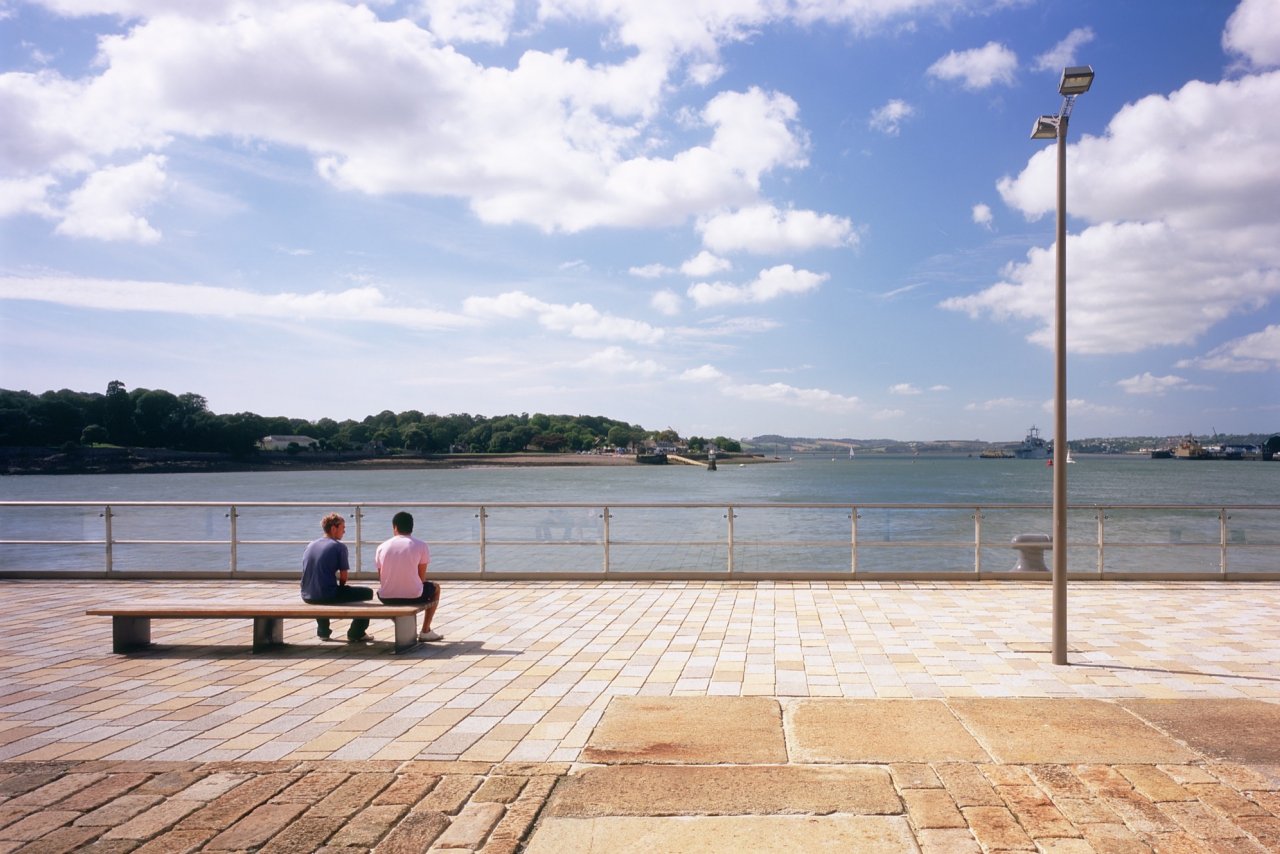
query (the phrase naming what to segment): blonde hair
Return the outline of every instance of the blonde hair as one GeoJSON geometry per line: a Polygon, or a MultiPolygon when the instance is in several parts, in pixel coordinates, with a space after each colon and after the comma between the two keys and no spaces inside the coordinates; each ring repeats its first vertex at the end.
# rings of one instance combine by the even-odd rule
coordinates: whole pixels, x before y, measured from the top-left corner
{"type": "Polygon", "coordinates": [[[322,529],[326,535],[335,527],[340,524],[344,524],[345,520],[343,516],[335,512],[327,515],[322,519],[322,529]]]}

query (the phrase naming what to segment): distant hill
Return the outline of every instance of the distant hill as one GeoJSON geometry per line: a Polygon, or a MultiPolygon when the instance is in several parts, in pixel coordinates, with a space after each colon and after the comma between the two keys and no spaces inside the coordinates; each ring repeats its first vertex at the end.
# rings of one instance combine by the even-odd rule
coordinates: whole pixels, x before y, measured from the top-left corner
{"type": "MultiPolygon", "coordinates": [[[[741,439],[743,451],[771,456],[820,455],[848,455],[851,448],[856,454],[975,454],[990,449],[1011,449],[1021,444],[1021,439],[1004,442],[991,442],[973,439],[906,441],[883,438],[831,438],[789,437],[773,434],[741,439]]],[[[1067,442],[1073,450],[1080,453],[1138,453],[1155,449],[1173,448],[1185,435],[1166,436],[1104,437],[1072,438],[1067,442]]],[[[1226,434],[1195,436],[1204,444],[1265,445],[1272,434],[1226,434]]]]}

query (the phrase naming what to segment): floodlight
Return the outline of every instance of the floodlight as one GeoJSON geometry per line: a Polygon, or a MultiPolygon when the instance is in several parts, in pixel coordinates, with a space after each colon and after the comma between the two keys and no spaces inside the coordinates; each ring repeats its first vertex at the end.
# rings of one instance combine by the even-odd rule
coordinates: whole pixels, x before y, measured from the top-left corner
{"type": "Polygon", "coordinates": [[[1046,115],[1038,118],[1033,126],[1032,139],[1056,139],[1058,135],[1059,121],[1059,116],[1046,115]]]}
{"type": "Polygon", "coordinates": [[[1064,97],[1079,95],[1088,91],[1094,79],[1094,73],[1091,66],[1075,66],[1065,68],[1061,80],[1059,90],[1064,97]]]}

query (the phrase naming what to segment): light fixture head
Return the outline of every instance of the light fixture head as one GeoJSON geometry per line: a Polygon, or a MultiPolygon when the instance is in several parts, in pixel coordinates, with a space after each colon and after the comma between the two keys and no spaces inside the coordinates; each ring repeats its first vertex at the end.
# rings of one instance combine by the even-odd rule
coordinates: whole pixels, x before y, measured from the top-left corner
{"type": "Polygon", "coordinates": [[[1031,139],[1057,139],[1059,128],[1059,117],[1052,115],[1046,115],[1038,118],[1034,124],[1031,139]]]}
{"type": "Polygon", "coordinates": [[[1066,97],[1082,94],[1088,91],[1094,79],[1094,72],[1091,66],[1073,66],[1064,69],[1059,88],[1060,94],[1066,97]]]}

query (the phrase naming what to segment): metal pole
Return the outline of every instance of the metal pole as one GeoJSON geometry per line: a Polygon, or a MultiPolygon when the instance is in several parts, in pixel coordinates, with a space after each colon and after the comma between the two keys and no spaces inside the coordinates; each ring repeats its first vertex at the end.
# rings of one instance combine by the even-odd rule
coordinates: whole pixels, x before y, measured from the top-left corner
{"type": "Polygon", "coordinates": [[[1067,458],[1066,333],[1066,142],[1069,110],[1064,109],[1060,116],[1057,131],[1057,222],[1056,249],[1055,346],[1055,397],[1054,401],[1055,423],[1053,464],[1053,535],[1052,595],[1053,619],[1052,658],[1055,665],[1069,665],[1067,654],[1067,458]]]}

